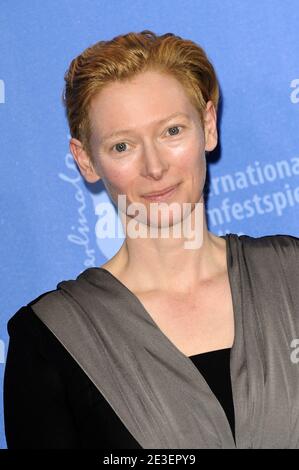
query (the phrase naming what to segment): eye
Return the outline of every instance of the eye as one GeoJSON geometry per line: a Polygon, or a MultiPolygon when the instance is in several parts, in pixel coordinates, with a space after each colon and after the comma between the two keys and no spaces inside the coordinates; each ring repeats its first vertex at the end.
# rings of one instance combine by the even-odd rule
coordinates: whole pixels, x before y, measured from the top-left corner
{"type": "MultiPolygon", "coordinates": [[[[127,146],[127,143],[123,142],[120,142],[112,146],[110,150],[112,150],[115,148],[117,153],[121,153],[125,151],[126,150],[125,146],[127,146]]],[[[179,129],[183,129],[184,126],[173,126],[167,129],[170,131],[170,135],[173,136],[179,135],[179,129]]]]}
{"type": "Polygon", "coordinates": [[[115,147],[117,150],[118,148],[117,153],[120,153],[124,151],[125,149],[126,151],[125,146],[128,145],[124,142],[122,142],[115,144],[111,149],[112,151],[115,147]],[[119,149],[120,151],[120,152],[118,151],[119,149]]]}
{"type": "Polygon", "coordinates": [[[178,130],[180,127],[182,130],[183,126],[174,126],[169,128],[168,127],[168,131],[170,131],[170,135],[173,136],[177,135],[180,133],[175,131],[178,130]]]}

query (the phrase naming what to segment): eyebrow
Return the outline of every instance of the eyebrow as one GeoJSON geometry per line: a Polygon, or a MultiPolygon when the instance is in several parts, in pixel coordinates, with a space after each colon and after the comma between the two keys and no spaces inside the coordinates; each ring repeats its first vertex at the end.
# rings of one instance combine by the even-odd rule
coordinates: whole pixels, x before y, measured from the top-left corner
{"type": "MultiPolygon", "coordinates": [[[[101,143],[103,143],[109,139],[125,133],[129,133],[134,132],[134,128],[127,128],[129,129],[124,129],[116,131],[114,131],[111,133],[104,135],[100,140],[101,143]]],[[[189,115],[183,112],[176,112],[163,119],[155,121],[152,122],[155,124],[161,124],[168,121],[173,118],[179,116],[183,116],[188,119],[190,119],[189,115]]]]}

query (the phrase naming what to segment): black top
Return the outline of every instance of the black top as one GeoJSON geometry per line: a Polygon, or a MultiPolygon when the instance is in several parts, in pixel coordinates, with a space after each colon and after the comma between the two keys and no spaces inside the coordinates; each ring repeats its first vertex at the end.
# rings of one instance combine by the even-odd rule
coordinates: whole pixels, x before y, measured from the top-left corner
{"type": "MultiPolygon", "coordinates": [[[[46,325],[41,321],[28,304],[17,311],[8,323],[8,331],[10,338],[4,375],[4,419],[7,448],[47,449],[79,448],[92,449],[134,449],[142,448],[125,426],[108,402],[78,364],[46,325]]],[[[198,367],[225,410],[234,434],[234,418],[229,369],[229,349],[191,356],[190,360],[198,367]]]]}
{"type": "Polygon", "coordinates": [[[194,364],[204,377],[210,388],[222,406],[225,412],[231,428],[234,439],[235,439],[235,425],[234,408],[231,383],[230,370],[230,354],[231,348],[226,348],[205,353],[189,356],[194,364]]]}

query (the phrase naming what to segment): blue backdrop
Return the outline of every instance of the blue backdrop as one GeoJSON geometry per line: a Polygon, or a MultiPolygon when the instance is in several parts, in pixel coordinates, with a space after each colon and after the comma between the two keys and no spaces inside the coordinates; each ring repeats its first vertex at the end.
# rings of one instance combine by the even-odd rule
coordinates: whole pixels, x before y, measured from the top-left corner
{"type": "MultiPolygon", "coordinates": [[[[0,39],[1,205],[0,218],[1,240],[0,371],[1,390],[8,344],[7,321],[20,307],[44,292],[55,288],[61,280],[74,278],[87,267],[101,265],[119,249],[123,239],[103,239],[99,237],[99,203],[110,200],[101,184],[89,185],[85,183],[73,162],[68,145],[69,133],[61,101],[64,73],[72,59],[88,46],[102,39],[109,39],[118,34],[149,29],[159,34],[171,32],[196,41],[205,49],[217,72],[223,98],[218,118],[220,143],[217,151],[210,154],[208,172],[210,187],[207,209],[209,230],[218,235],[230,232],[255,236],[284,233],[299,236],[298,216],[299,200],[299,27],[299,1],[295,0],[132,0],[2,0],[0,8],[0,39]]],[[[6,448],[3,423],[3,408],[0,402],[0,447],[6,448]]]]}

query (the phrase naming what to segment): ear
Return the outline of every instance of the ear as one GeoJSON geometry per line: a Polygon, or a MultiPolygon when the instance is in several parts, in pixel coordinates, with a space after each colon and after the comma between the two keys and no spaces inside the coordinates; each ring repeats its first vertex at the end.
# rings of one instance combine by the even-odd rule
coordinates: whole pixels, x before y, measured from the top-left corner
{"type": "Polygon", "coordinates": [[[69,147],[72,154],[79,168],[82,175],[88,183],[93,183],[101,179],[101,176],[97,174],[92,164],[91,159],[87,153],[84,149],[82,143],[77,139],[71,138],[69,143],[69,147]]]}
{"type": "Polygon", "coordinates": [[[204,120],[205,142],[206,140],[205,149],[207,151],[212,151],[217,145],[218,140],[217,125],[217,118],[215,108],[212,101],[208,101],[206,107],[206,109],[204,115],[204,120]]]}

